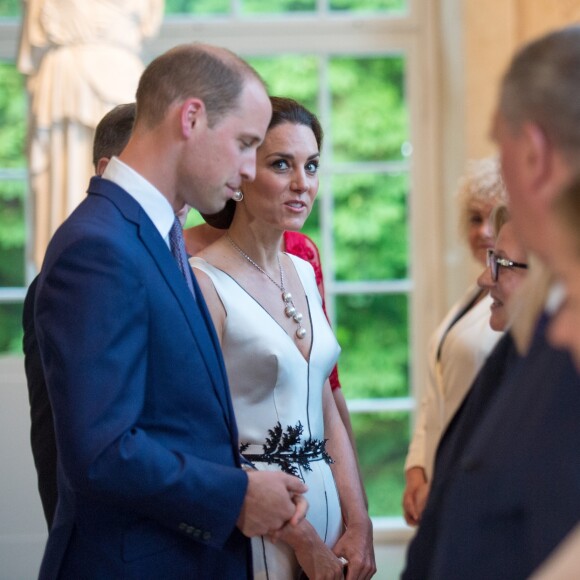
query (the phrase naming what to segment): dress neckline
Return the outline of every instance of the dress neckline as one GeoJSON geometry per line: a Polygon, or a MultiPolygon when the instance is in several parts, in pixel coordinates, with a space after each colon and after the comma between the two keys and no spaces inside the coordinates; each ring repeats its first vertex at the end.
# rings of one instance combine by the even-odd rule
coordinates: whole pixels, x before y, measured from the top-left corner
{"type": "Polygon", "coordinates": [[[198,260],[203,262],[211,268],[224,274],[235,283],[237,287],[241,289],[243,293],[255,302],[277,326],[281,330],[291,343],[294,348],[308,366],[310,363],[315,337],[311,314],[310,302],[299,272],[296,268],[293,260],[291,256],[285,252],[290,257],[292,264],[300,282],[301,288],[306,300],[307,310],[307,314],[310,326],[310,343],[308,351],[308,356],[305,356],[295,341],[293,337],[265,307],[249,292],[228,272],[212,264],[203,258],[196,256],[192,258],[194,262],[198,260]]]}

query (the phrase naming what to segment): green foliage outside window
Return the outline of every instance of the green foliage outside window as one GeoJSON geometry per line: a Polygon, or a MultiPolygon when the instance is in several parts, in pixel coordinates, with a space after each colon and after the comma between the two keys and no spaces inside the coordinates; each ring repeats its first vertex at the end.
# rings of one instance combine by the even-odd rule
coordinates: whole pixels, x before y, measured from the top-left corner
{"type": "Polygon", "coordinates": [[[24,168],[26,165],[24,148],[26,127],[26,102],[24,90],[24,80],[13,64],[4,63],[0,62],[0,156],[0,168],[24,168]]]}
{"type": "Polygon", "coordinates": [[[401,500],[403,487],[402,478],[408,438],[409,418],[408,413],[363,413],[350,415],[356,436],[360,465],[369,503],[369,511],[372,516],[401,515],[401,500]]]}
{"type": "Polygon", "coordinates": [[[318,78],[319,65],[317,57],[309,56],[282,55],[275,58],[249,58],[248,61],[255,67],[267,84],[268,91],[271,95],[292,97],[314,112],[318,114],[318,105],[317,101],[319,89],[318,78]]]}
{"type": "Polygon", "coordinates": [[[165,13],[169,15],[174,14],[205,15],[228,14],[230,7],[230,0],[165,0],[165,13]]]}
{"type": "Polygon", "coordinates": [[[408,313],[407,296],[398,294],[349,294],[337,297],[337,323],[335,331],[342,349],[339,366],[341,379],[346,395],[350,398],[366,398],[403,397],[408,395],[408,370],[409,364],[407,338],[408,313]]]}
{"type": "Polygon", "coordinates": [[[334,261],[337,280],[352,281],[369,281],[405,279],[408,274],[409,261],[408,250],[407,195],[409,186],[407,173],[395,174],[358,173],[345,175],[336,175],[332,180],[334,207],[333,219],[335,244],[334,261]]]}
{"type": "MultiPolygon", "coordinates": [[[[0,182],[0,287],[19,287],[24,285],[24,264],[25,230],[24,208],[26,191],[25,179],[21,177],[12,178],[9,174],[0,182]]],[[[24,154],[26,107],[23,79],[12,64],[0,63],[0,170],[25,169],[25,158],[24,154]]],[[[0,309],[0,352],[21,351],[21,304],[1,304],[0,309]]]]}
{"type": "MultiPolygon", "coordinates": [[[[314,12],[316,8],[316,0],[270,0],[266,2],[262,0],[241,0],[242,14],[279,14],[297,12],[314,12]]],[[[165,0],[165,14],[213,15],[230,13],[230,0],[165,0]]],[[[406,8],[407,0],[331,0],[329,6],[331,11],[367,12],[371,11],[392,13],[402,12],[406,8]]],[[[8,0],[0,0],[0,7],[2,1],[8,0]]]]}
{"type": "Polygon", "coordinates": [[[401,149],[408,136],[408,120],[404,98],[404,60],[398,56],[381,57],[372,58],[336,57],[331,59],[329,69],[332,106],[333,161],[337,162],[401,160],[402,156],[401,149]]]}
{"type": "Polygon", "coordinates": [[[0,0],[0,17],[12,17],[19,16],[21,11],[21,0],[0,0]]]}
{"type": "Polygon", "coordinates": [[[315,0],[269,0],[267,3],[262,0],[243,0],[242,8],[243,14],[272,14],[281,13],[304,12],[313,12],[316,8],[316,4],[315,0]]]}
{"type": "Polygon", "coordinates": [[[356,12],[373,11],[396,12],[402,12],[407,6],[409,0],[330,0],[330,10],[356,12]]]}

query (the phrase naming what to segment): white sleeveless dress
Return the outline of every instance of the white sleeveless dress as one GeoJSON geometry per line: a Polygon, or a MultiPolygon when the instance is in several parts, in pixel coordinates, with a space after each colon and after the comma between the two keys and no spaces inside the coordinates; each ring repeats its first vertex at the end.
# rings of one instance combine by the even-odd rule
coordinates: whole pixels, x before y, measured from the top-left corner
{"type": "MultiPolygon", "coordinates": [[[[222,341],[222,347],[238,427],[241,453],[259,470],[292,472],[303,480],[309,488],[306,496],[309,503],[307,518],[327,545],[332,548],[342,533],[342,522],[339,498],[324,446],[324,429],[322,403],[323,386],[337,360],[340,349],[323,311],[313,269],[308,262],[288,254],[296,268],[307,298],[311,323],[313,335],[309,362],[305,360],[292,339],[261,305],[227,274],[200,258],[191,258],[190,265],[206,273],[212,281],[227,313],[222,341]]],[[[291,548],[283,542],[272,543],[263,537],[252,539],[254,578],[260,580],[282,580],[299,579],[301,571],[291,548]]]]}

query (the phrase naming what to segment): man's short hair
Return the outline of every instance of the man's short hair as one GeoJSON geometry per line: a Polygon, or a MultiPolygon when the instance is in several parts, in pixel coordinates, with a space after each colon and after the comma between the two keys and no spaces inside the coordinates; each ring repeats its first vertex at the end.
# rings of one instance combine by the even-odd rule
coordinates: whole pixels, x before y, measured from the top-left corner
{"type": "Polygon", "coordinates": [[[130,137],[132,129],[134,124],[136,112],[136,103],[120,104],[114,108],[103,117],[96,128],[93,146],[93,163],[96,170],[99,159],[104,158],[110,158],[115,155],[119,155],[126,145],[130,137]]]}
{"type": "Polygon", "coordinates": [[[245,83],[249,79],[254,79],[264,85],[258,73],[247,63],[230,51],[224,48],[195,43],[176,46],[152,61],[141,76],[137,91],[137,125],[142,123],[150,129],[160,123],[172,104],[194,97],[204,101],[210,126],[236,108],[245,83]]]}
{"type": "Polygon", "coordinates": [[[580,151],[580,63],[580,26],[571,26],[550,33],[524,46],[514,57],[503,79],[500,92],[499,112],[508,123],[518,128],[527,120],[539,125],[553,143],[564,152],[576,157],[580,151]]]}

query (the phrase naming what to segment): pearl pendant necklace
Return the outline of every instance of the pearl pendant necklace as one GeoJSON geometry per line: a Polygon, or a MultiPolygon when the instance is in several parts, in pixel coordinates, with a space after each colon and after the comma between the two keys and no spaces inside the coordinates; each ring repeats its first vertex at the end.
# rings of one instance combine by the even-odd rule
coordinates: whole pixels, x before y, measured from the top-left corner
{"type": "Polygon", "coordinates": [[[228,232],[226,236],[229,242],[236,251],[247,261],[254,267],[263,274],[281,291],[281,295],[284,305],[284,310],[286,317],[293,319],[298,326],[295,334],[298,339],[303,339],[306,334],[306,330],[301,323],[303,317],[302,313],[297,311],[294,304],[292,294],[285,289],[285,281],[284,270],[277,253],[277,259],[280,275],[280,283],[277,282],[246,253],[234,242],[228,232]]]}

